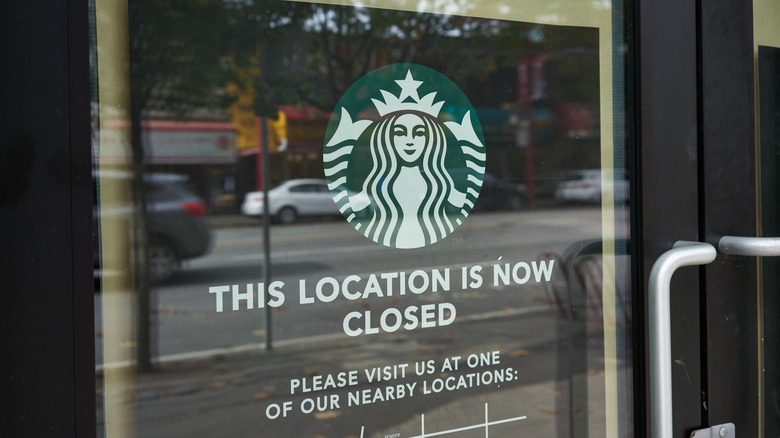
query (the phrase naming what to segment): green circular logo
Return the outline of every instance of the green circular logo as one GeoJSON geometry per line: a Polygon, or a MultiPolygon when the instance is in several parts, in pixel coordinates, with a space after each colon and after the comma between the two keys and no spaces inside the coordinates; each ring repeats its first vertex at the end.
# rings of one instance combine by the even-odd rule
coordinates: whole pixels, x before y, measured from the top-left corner
{"type": "Polygon", "coordinates": [[[485,170],[486,157],[483,132],[475,111],[462,91],[450,80],[439,72],[421,65],[405,63],[389,65],[370,72],[353,84],[340,99],[327,127],[324,149],[324,171],[333,199],[348,222],[357,230],[373,241],[393,248],[418,248],[432,244],[451,234],[467,217],[479,195],[485,170]]]}

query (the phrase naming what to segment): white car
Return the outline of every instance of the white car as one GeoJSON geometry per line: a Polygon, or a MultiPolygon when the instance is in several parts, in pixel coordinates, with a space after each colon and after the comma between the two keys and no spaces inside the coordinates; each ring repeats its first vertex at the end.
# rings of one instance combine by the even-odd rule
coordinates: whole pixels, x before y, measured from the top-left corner
{"type": "MultiPolygon", "coordinates": [[[[564,181],[560,182],[556,190],[555,196],[558,201],[570,202],[597,203],[601,201],[602,189],[602,170],[598,169],[587,169],[570,172],[567,176],[564,181]]],[[[614,201],[620,203],[628,201],[629,192],[628,189],[628,182],[625,173],[621,170],[615,169],[614,174],[613,185],[614,201]]]]}
{"type": "MultiPolygon", "coordinates": [[[[287,181],[268,191],[269,197],[269,207],[272,218],[281,223],[286,224],[295,223],[300,216],[335,216],[340,214],[324,179],[296,179],[287,181]]],[[[246,193],[241,209],[242,213],[249,216],[262,216],[264,212],[264,196],[262,191],[246,193]]]]}

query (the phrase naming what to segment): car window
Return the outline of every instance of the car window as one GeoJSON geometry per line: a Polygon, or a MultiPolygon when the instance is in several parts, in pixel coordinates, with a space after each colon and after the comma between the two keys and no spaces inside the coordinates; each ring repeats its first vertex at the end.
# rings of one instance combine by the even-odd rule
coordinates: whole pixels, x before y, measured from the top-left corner
{"type": "Polygon", "coordinates": [[[300,185],[294,186],[289,189],[290,192],[303,193],[312,193],[321,192],[319,185],[311,184],[302,184],[300,185]]]}
{"type": "Polygon", "coordinates": [[[295,193],[299,193],[310,192],[311,190],[309,185],[298,185],[289,188],[289,191],[295,193]]]}

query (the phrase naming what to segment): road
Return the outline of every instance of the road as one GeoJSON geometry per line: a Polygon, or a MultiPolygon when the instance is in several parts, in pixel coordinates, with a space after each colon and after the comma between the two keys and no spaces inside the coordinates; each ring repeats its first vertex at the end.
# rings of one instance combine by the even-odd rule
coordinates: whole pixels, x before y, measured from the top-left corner
{"type": "MultiPolygon", "coordinates": [[[[285,302],[271,311],[272,342],[281,342],[318,336],[345,336],[342,319],[349,313],[371,311],[375,320],[388,307],[404,308],[447,301],[457,308],[457,318],[477,318],[503,311],[537,307],[545,303],[543,286],[532,279],[525,284],[494,285],[493,265],[514,267],[517,262],[541,261],[544,253],[559,253],[572,242],[600,237],[602,225],[599,208],[572,208],[566,209],[472,214],[452,235],[429,247],[412,250],[386,248],[367,239],[342,220],[315,220],[288,226],[273,225],[271,231],[271,281],[284,283],[285,302]],[[372,273],[379,281],[381,291],[355,300],[340,295],[331,302],[321,302],[315,294],[317,283],[328,276],[341,286],[347,276],[360,279],[347,285],[351,293],[363,291],[372,273]],[[443,273],[448,267],[450,272],[450,291],[399,294],[400,278],[419,270],[431,276],[434,270],[443,273]],[[471,268],[481,266],[482,286],[473,288],[471,268]],[[300,304],[300,281],[306,281],[306,300],[315,300],[314,304],[300,304]],[[468,269],[467,288],[463,290],[462,275],[464,268],[468,269]],[[394,277],[388,289],[388,280],[379,278],[383,273],[394,277]]],[[[236,285],[243,294],[251,283],[255,296],[264,280],[262,226],[215,230],[215,246],[208,256],[187,262],[180,273],[166,283],[155,287],[152,293],[153,325],[153,356],[166,357],[261,343],[266,341],[266,309],[247,309],[247,301],[239,301],[239,310],[233,310],[232,286],[236,285]],[[218,301],[222,301],[223,311],[218,313],[218,301]]],[[[364,328],[363,317],[350,321],[351,328],[364,328]]],[[[333,291],[330,283],[323,286],[323,294],[333,291]]],[[[426,280],[418,274],[415,283],[420,286],[426,280]]]]}

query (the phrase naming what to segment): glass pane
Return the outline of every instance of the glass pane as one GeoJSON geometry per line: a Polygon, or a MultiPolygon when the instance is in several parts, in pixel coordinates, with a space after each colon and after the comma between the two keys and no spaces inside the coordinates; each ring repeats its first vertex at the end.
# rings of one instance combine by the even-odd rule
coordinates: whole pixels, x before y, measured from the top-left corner
{"type": "Polygon", "coordinates": [[[95,179],[98,196],[96,230],[98,430],[100,436],[461,437],[541,436],[612,437],[632,435],[631,302],[628,253],[629,189],[625,144],[623,11],[607,3],[530,2],[522,7],[492,2],[419,3],[339,2],[332,4],[273,1],[133,1],[125,5],[95,1],[95,179]]]}
{"type": "MultiPolygon", "coordinates": [[[[780,217],[777,210],[778,188],[780,184],[780,113],[780,32],[775,25],[780,17],[780,8],[772,2],[756,1],[754,5],[755,21],[754,25],[757,74],[757,99],[758,105],[757,124],[760,164],[761,186],[760,185],[761,231],[763,236],[771,237],[780,236],[780,217]]],[[[778,367],[778,330],[777,315],[780,311],[780,302],[777,297],[779,264],[777,258],[763,258],[761,262],[763,287],[759,297],[763,305],[761,324],[763,335],[762,361],[763,401],[762,423],[765,436],[773,436],[780,428],[780,394],[778,390],[778,379],[780,375],[778,367]]]]}

